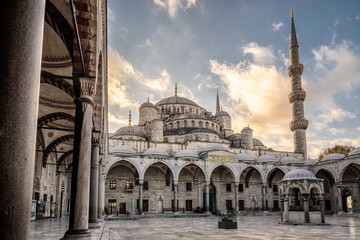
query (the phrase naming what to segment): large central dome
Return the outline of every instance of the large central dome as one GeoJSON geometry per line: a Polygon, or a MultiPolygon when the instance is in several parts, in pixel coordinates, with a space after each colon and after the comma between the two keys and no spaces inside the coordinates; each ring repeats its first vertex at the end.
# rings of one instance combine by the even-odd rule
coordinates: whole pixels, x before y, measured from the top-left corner
{"type": "Polygon", "coordinates": [[[175,104],[186,104],[190,105],[199,106],[196,103],[191,100],[187,98],[177,96],[174,96],[170,97],[163,99],[156,103],[156,106],[160,105],[175,104]]]}

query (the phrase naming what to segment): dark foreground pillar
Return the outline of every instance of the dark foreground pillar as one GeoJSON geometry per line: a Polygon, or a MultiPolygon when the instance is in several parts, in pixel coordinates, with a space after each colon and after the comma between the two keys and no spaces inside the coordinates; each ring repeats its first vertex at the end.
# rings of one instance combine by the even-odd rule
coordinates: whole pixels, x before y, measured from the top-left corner
{"type": "Polygon", "coordinates": [[[0,105],[0,200],[0,233],[1,239],[16,239],[20,240],[29,238],[29,232],[31,205],[31,198],[33,186],[33,172],[35,157],[36,134],[40,78],[42,47],[44,22],[45,0],[6,0],[1,2],[0,13],[0,105]]]}
{"type": "Polygon", "coordinates": [[[100,137],[99,133],[95,132],[94,134],[93,132],[92,145],[91,165],[91,169],[90,190],[90,197],[89,222],[91,223],[95,223],[99,221],[97,221],[98,215],[98,184],[99,176],[98,178],[99,170],[99,143],[100,137]]]}

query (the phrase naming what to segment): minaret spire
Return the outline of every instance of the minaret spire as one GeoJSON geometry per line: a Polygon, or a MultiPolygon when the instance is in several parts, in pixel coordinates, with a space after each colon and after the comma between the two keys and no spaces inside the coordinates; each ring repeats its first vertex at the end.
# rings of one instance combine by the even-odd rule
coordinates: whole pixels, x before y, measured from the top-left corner
{"type": "Polygon", "coordinates": [[[129,125],[127,126],[131,126],[131,109],[129,112],[129,125]]]}
{"type": "Polygon", "coordinates": [[[218,87],[217,89],[217,93],[216,106],[216,113],[220,111],[219,97],[218,94],[218,87]]]}
{"type": "Polygon", "coordinates": [[[289,101],[292,105],[292,120],[290,123],[290,129],[293,133],[294,143],[294,152],[303,153],[305,160],[307,156],[306,134],[306,130],[308,126],[308,122],[304,116],[304,102],[306,95],[305,91],[302,88],[301,76],[303,71],[303,66],[299,60],[299,48],[296,35],[294,20],[293,16],[293,12],[291,9],[291,20],[290,51],[290,65],[287,70],[287,72],[291,80],[291,92],[288,97],[289,101]]]}
{"type": "Polygon", "coordinates": [[[177,83],[175,83],[175,96],[177,96],[177,83]]]}

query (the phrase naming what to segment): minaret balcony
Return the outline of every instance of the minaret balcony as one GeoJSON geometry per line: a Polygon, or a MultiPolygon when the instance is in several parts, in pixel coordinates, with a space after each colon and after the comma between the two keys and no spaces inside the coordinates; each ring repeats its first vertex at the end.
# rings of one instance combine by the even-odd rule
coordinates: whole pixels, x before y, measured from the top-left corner
{"type": "Polygon", "coordinates": [[[292,121],[291,122],[289,125],[290,126],[290,130],[293,131],[300,129],[306,130],[308,127],[308,119],[307,121],[304,117],[304,119],[292,121]]]}
{"type": "Polygon", "coordinates": [[[301,101],[303,102],[305,100],[306,96],[306,92],[304,90],[300,89],[301,90],[295,90],[288,95],[289,102],[292,103],[296,101],[301,101]]]}
{"type": "Polygon", "coordinates": [[[290,65],[287,70],[287,72],[290,78],[291,77],[294,75],[301,75],[302,73],[304,68],[303,64],[301,64],[294,66],[295,65],[290,65]]]}

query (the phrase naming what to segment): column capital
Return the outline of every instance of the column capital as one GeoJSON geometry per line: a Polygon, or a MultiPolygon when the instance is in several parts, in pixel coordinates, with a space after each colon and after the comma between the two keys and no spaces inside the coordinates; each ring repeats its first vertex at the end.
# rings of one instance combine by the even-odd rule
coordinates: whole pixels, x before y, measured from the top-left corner
{"type": "Polygon", "coordinates": [[[87,76],[88,77],[74,77],[74,86],[75,94],[78,100],[82,102],[84,102],[82,101],[88,102],[93,105],[93,99],[95,95],[96,89],[95,83],[95,79],[96,78],[87,76]]]}
{"type": "Polygon", "coordinates": [[[306,193],[304,194],[302,194],[303,199],[304,201],[308,201],[310,197],[310,194],[306,193]]]}
{"type": "Polygon", "coordinates": [[[99,147],[101,136],[100,132],[92,132],[92,145],[96,147],[99,147]]]}
{"type": "Polygon", "coordinates": [[[173,184],[177,186],[178,185],[178,181],[174,181],[173,184]]]}
{"type": "Polygon", "coordinates": [[[239,186],[239,182],[234,182],[234,184],[237,188],[239,186]]]}
{"type": "Polygon", "coordinates": [[[341,188],[341,184],[342,186],[341,181],[339,181],[337,182],[336,183],[337,188],[341,188]]]}

